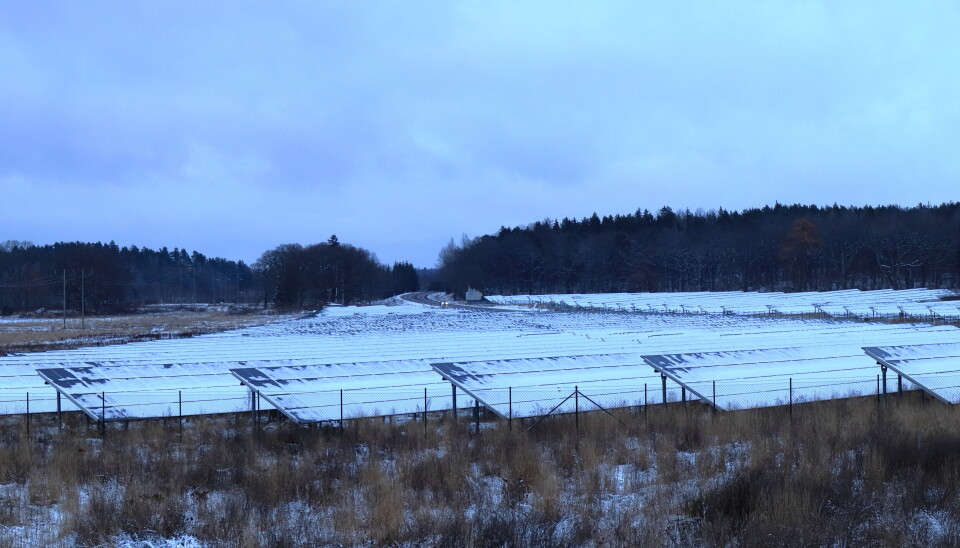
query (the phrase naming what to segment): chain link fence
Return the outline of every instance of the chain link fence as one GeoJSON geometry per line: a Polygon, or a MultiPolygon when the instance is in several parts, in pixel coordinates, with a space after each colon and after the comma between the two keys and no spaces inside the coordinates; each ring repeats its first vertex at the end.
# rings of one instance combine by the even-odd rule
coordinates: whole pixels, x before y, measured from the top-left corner
{"type": "MultiPolygon", "coordinates": [[[[252,392],[244,386],[226,387],[210,390],[177,390],[79,393],[70,395],[77,403],[51,389],[38,393],[0,393],[0,414],[15,415],[77,411],[83,409],[92,419],[106,421],[185,417],[198,415],[278,410],[300,423],[334,422],[366,417],[399,416],[454,411],[470,413],[477,404],[506,419],[534,417],[583,411],[605,410],[699,400],[723,410],[731,410],[790,405],[798,403],[886,394],[921,389],[917,385],[889,370],[885,385],[881,374],[875,378],[853,377],[846,378],[805,376],[774,381],[729,380],[688,383],[684,388],[669,379],[666,384],[645,379],[604,384],[499,387],[477,389],[467,393],[448,384],[415,387],[331,390],[316,392],[252,392]]],[[[923,380],[925,387],[954,402],[960,397],[960,374],[928,375],[923,380]]]]}

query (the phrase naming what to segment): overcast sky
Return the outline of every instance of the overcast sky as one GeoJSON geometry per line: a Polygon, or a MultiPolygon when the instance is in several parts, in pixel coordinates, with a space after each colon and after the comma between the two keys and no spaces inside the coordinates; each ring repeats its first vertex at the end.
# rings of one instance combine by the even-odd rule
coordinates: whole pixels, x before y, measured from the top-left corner
{"type": "Polygon", "coordinates": [[[116,242],[125,245],[181,247],[248,263],[281,243],[319,243],[335,233],[340,240],[371,250],[386,264],[405,259],[429,268],[446,242],[540,219],[628,213],[641,208],[740,209],[780,203],[864,205],[938,203],[960,198],[960,2],[841,2],[452,2],[200,2],[120,1],[2,2],[0,11],[0,240],[116,242]]]}

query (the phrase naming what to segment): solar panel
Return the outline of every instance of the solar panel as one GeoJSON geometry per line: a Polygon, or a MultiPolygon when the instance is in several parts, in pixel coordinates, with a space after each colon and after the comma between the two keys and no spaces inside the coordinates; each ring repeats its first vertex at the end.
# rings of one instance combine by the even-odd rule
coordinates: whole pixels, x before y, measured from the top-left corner
{"type": "Polygon", "coordinates": [[[192,364],[176,366],[78,367],[37,369],[36,373],[92,419],[105,421],[199,415],[249,410],[248,392],[226,370],[192,364]]]}
{"type": "MultiPolygon", "coordinates": [[[[499,313],[377,306],[329,310],[315,318],[193,338],[0,357],[0,413],[23,413],[29,392],[31,411],[55,411],[57,392],[35,374],[34,369],[82,370],[88,373],[73,375],[88,380],[83,407],[95,416],[138,417],[176,415],[182,406],[185,413],[220,412],[211,383],[192,373],[207,371],[227,378],[225,401],[234,401],[236,409],[249,409],[244,390],[230,369],[289,367],[291,372],[297,367],[396,361],[419,361],[423,371],[431,371],[430,363],[455,363],[612,354],[666,354],[768,348],[772,346],[817,346],[846,343],[859,347],[891,343],[912,344],[960,340],[960,331],[950,327],[762,319],[721,315],[645,316],[601,312],[588,314],[541,312],[499,313]],[[178,371],[178,384],[148,371],[178,371]]],[[[702,292],[686,294],[691,303],[722,302],[725,297],[702,292]]],[[[319,416],[339,418],[339,388],[325,385],[316,393],[336,391],[336,410],[319,416]]],[[[428,395],[428,409],[440,409],[447,394],[428,395]]],[[[647,397],[651,403],[664,398],[653,386],[660,380],[655,375],[647,397]]],[[[422,385],[403,398],[422,406],[422,385]]],[[[662,306],[664,294],[647,294],[651,306],[662,306]]],[[[386,413],[390,397],[382,395],[380,413],[386,413]]],[[[676,400],[679,393],[672,385],[667,401],[676,400]]],[[[631,401],[640,401],[638,380],[631,401]]],[[[781,294],[757,294],[772,298],[787,299],[781,294]]],[[[296,409],[298,404],[281,402],[283,408],[296,409]]],[[[347,401],[344,408],[349,417],[353,409],[347,401]]],[[[625,296],[611,296],[609,302],[618,302],[625,296]]],[[[500,400],[509,403],[510,393],[504,393],[500,400]]]]}
{"type": "MultiPolygon", "coordinates": [[[[0,415],[7,414],[19,414],[28,412],[35,413],[53,412],[57,410],[57,403],[56,392],[49,387],[36,373],[36,369],[30,365],[18,365],[0,365],[0,415]]],[[[78,409],[70,402],[61,402],[61,410],[72,411],[78,409]]]]}
{"type": "Polygon", "coordinates": [[[541,416],[550,412],[567,413],[575,411],[579,403],[581,410],[642,405],[648,403],[662,403],[659,390],[644,390],[659,386],[660,378],[647,367],[637,354],[618,353],[614,354],[580,355],[525,359],[486,360],[465,362],[433,363],[433,368],[447,380],[479,401],[501,417],[511,418],[541,416]],[[571,397],[577,389],[583,398],[571,397]]]}
{"type": "Polygon", "coordinates": [[[854,290],[794,293],[767,292],[763,293],[734,291],[724,292],[641,293],[603,294],[567,294],[503,296],[487,296],[488,300],[501,304],[537,305],[563,303],[576,307],[668,313],[696,313],[758,315],[773,313],[796,314],[825,313],[836,316],[854,316],[863,317],[896,316],[930,317],[934,314],[945,316],[957,316],[960,311],[956,307],[942,305],[938,299],[953,295],[952,291],[927,289],[862,291],[854,290]]]}
{"type": "Polygon", "coordinates": [[[942,401],[952,404],[960,403],[960,343],[939,343],[933,344],[891,346],[864,347],[863,351],[882,365],[889,368],[942,401]]]}
{"type": "Polygon", "coordinates": [[[859,352],[847,345],[838,345],[738,351],[704,352],[642,356],[647,363],[706,402],[721,409],[739,409],[783,405],[791,402],[812,401],[873,394],[877,394],[876,367],[859,352]]]}
{"type": "Polygon", "coordinates": [[[246,386],[294,421],[300,423],[313,423],[363,417],[375,417],[451,409],[453,405],[451,388],[422,360],[397,361],[247,368],[233,368],[230,372],[246,386]]]}

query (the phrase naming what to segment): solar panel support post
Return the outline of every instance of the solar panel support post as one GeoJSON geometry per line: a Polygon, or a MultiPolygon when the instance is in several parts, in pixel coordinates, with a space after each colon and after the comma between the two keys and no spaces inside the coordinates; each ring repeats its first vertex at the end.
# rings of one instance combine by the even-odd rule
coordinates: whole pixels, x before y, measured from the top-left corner
{"type": "Polygon", "coordinates": [[[457,388],[455,384],[451,383],[452,391],[452,410],[454,422],[456,424],[458,416],[457,401],[457,388]]]}
{"type": "Polygon", "coordinates": [[[877,378],[877,403],[879,407],[881,395],[880,384],[880,379],[881,377],[878,373],[877,378]]]}
{"type": "Polygon", "coordinates": [[[681,386],[681,398],[683,407],[686,408],[687,405],[686,390],[684,386],[681,386]]]}
{"type": "Polygon", "coordinates": [[[887,394],[887,369],[888,369],[886,365],[881,364],[882,382],[882,392],[884,396],[887,394]]]}
{"type": "Polygon", "coordinates": [[[662,403],[665,404],[667,403],[667,378],[665,374],[661,373],[662,389],[662,403]]]}
{"type": "Polygon", "coordinates": [[[61,394],[58,390],[56,393],[56,398],[58,426],[58,431],[62,431],[62,415],[61,398],[61,394]]]}
{"type": "Polygon", "coordinates": [[[898,373],[897,384],[898,398],[902,398],[903,393],[902,380],[902,375],[898,373]]]}

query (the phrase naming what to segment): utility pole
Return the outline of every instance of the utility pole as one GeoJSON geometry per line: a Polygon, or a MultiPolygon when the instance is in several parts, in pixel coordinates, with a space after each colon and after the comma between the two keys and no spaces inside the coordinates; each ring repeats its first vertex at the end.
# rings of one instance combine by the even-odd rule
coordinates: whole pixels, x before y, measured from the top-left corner
{"type": "Polygon", "coordinates": [[[84,311],[85,313],[84,302],[85,297],[84,292],[84,283],[85,273],[84,269],[81,269],[81,299],[80,303],[81,317],[81,330],[85,330],[85,318],[84,311]]]}
{"type": "Polygon", "coordinates": [[[63,273],[63,309],[62,313],[63,317],[63,329],[66,330],[66,304],[67,300],[66,293],[66,274],[64,268],[63,273]]]}

